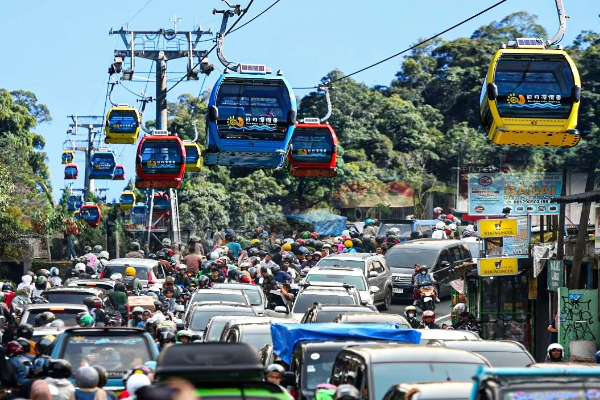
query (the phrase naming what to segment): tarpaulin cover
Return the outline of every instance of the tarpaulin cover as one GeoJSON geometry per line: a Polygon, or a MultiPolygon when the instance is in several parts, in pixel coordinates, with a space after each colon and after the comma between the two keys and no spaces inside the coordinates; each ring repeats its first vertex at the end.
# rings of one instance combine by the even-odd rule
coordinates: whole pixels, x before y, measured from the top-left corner
{"type": "Polygon", "coordinates": [[[420,331],[409,329],[402,329],[396,324],[352,324],[330,323],[296,324],[283,324],[275,323],[271,325],[271,332],[275,354],[288,364],[290,364],[295,345],[300,341],[307,340],[314,341],[337,340],[381,340],[396,341],[413,344],[419,344],[421,336],[420,331]]]}
{"type": "Polygon", "coordinates": [[[322,212],[315,212],[317,213],[296,214],[286,215],[286,218],[291,218],[307,222],[313,225],[315,230],[319,235],[332,236],[342,235],[342,231],[346,229],[347,218],[334,214],[322,212]]]}

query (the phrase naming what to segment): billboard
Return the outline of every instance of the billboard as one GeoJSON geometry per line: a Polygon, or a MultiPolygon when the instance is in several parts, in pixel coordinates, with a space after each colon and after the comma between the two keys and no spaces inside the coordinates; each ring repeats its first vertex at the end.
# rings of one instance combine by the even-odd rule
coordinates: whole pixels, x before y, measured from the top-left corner
{"type": "Polygon", "coordinates": [[[486,220],[478,220],[478,229],[479,237],[484,238],[495,238],[500,237],[515,236],[518,234],[517,227],[517,219],[488,219],[486,220]]]}
{"type": "Polygon", "coordinates": [[[512,237],[507,237],[503,238],[503,250],[505,255],[520,258],[529,258],[529,249],[531,238],[531,230],[529,227],[529,219],[526,217],[516,217],[517,225],[517,235],[512,237]]]}
{"type": "Polygon", "coordinates": [[[469,174],[469,186],[468,190],[469,200],[469,215],[501,215],[506,207],[511,209],[510,215],[559,215],[559,204],[551,202],[552,197],[559,196],[562,188],[562,173],[513,173],[509,174],[495,173],[479,173],[477,174],[469,174]]]}
{"type": "Polygon", "coordinates": [[[502,257],[504,258],[482,258],[478,259],[478,276],[494,276],[513,275],[517,275],[518,271],[518,263],[517,258],[502,257]]]}

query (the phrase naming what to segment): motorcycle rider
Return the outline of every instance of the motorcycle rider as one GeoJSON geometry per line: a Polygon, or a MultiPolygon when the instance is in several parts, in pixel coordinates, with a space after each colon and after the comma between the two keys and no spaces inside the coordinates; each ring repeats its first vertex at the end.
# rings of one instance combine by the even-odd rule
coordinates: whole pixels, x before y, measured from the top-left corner
{"type": "Polygon", "coordinates": [[[416,318],[417,314],[417,308],[414,306],[410,305],[405,308],[404,313],[405,317],[413,329],[417,329],[420,325],[420,321],[416,318]]]}
{"type": "Polygon", "coordinates": [[[556,343],[553,343],[548,346],[546,360],[545,358],[545,362],[565,362],[565,359],[563,357],[564,353],[564,349],[561,344],[556,343]]]}
{"type": "Polygon", "coordinates": [[[142,322],[144,310],[141,306],[136,306],[132,311],[132,316],[129,320],[127,326],[129,327],[136,328],[142,322]]]}
{"type": "Polygon", "coordinates": [[[181,264],[177,266],[177,273],[175,277],[175,285],[177,285],[183,288],[189,288],[191,284],[189,277],[186,275],[186,271],[187,267],[185,264],[181,264]]]}
{"type": "MultiPolygon", "coordinates": [[[[421,265],[419,270],[419,274],[415,276],[415,288],[418,292],[419,287],[429,285],[433,286],[434,290],[435,302],[439,303],[440,301],[438,297],[437,290],[435,287],[436,281],[433,277],[432,273],[429,272],[427,265],[421,265]]],[[[419,300],[415,300],[414,305],[418,305],[419,300]]]]}
{"type": "Polygon", "coordinates": [[[281,365],[277,364],[271,364],[266,368],[265,375],[265,381],[268,382],[273,383],[277,385],[281,385],[281,381],[282,381],[285,373],[285,369],[281,365]]]}
{"type": "Polygon", "coordinates": [[[130,266],[125,269],[125,276],[123,279],[125,285],[128,292],[137,292],[142,291],[143,287],[140,281],[136,276],[136,272],[135,268],[130,266]]]}
{"type": "Polygon", "coordinates": [[[435,312],[430,310],[426,310],[425,312],[424,310],[422,317],[422,321],[419,327],[419,329],[441,329],[441,327],[435,323],[435,312]]]}
{"type": "Polygon", "coordinates": [[[88,296],[83,299],[83,304],[87,306],[90,312],[90,315],[95,319],[96,326],[101,327],[106,326],[108,321],[107,315],[103,309],[103,304],[101,298],[97,297],[88,296]]]}

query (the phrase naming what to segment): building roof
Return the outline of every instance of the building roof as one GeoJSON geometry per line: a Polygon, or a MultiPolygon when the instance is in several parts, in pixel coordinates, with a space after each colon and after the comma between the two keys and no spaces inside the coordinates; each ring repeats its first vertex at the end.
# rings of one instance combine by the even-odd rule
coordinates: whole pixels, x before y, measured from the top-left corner
{"type": "Polygon", "coordinates": [[[555,202],[561,204],[579,203],[594,202],[600,201],[600,190],[595,191],[587,192],[576,194],[554,197],[551,200],[551,202],[555,202]]]}

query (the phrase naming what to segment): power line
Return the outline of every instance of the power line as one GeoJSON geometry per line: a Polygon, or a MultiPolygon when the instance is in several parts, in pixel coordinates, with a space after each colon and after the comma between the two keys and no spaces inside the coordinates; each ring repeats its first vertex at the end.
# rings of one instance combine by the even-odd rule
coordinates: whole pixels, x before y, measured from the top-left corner
{"type": "MultiPolygon", "coordinates": [[[[364,71],[379,65],[414,49],[435,39],[478,17],[482,15],[504,3],[509,0],[500,0],[500,1],[470,17],[420,42],[384,59],[346,75],[329,82],[331,84],[344,80],[364,71]]],[[[295,90],[309,90],[318,88],[318,86],[312,86],[310,87],[304,87],[292,88],[295,90]]]]}
{"type": "Polygon", "coordinates": [[[140,14],[149,4],[152,0],[148,0],[144,6],[142,6],[142,8],[127,21],[124,23],[126,24],[133,20],[136,16],[140,14]]]}
{"type": "Polygon", "coordinates": [[[239,27],[235,29],[230,31],[229,33],[232,33],[244,27],[252,22],[261,16],[268,11],[278,3],[282,0],[277,0],[256,16],[247,22],[243,24],[239,27]]]}

